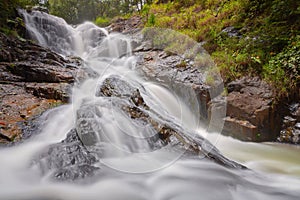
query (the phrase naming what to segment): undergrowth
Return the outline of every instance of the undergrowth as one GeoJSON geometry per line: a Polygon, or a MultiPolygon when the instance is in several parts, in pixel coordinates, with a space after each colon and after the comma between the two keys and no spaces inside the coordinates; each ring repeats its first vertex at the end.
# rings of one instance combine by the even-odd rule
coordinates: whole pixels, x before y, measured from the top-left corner
{"type": "Polygon", "coordinates": [[[187,35],[198,42],[204,42],[203,46],[213,58],[220,71],[225,83],[246,75],[259,76],[274,85],[279,95],[286,95],[294,88],[299,86],[299,62],[300,56],[299,50],[300,8],[299,1],[287,0],[286,1],[280,0],[185,0],[163,1],[158,1],[146,6],[141,13],[145,20],[145,26],[150,27],[169,28],[180,32],[187,35]],[[230,26],[236,33],[234,36],[225,31],[230,26]]]}

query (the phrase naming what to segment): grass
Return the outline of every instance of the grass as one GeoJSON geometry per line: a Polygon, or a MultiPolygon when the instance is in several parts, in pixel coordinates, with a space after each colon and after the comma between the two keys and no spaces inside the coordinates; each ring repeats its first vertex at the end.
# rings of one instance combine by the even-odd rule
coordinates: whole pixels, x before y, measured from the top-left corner
{"type": "Polygon", "coordinates": [[[146,10],[142,15],[147,19],[145,26],[150,27],[166,28],[175,30],[188,36],[198,42],[206,42],[203,46],[211,56],[218,67],[225,83],[246,75],[254,75],[259,76],[274,85],[279,95],[288,95],[289,91],[300,85],[299,72],[299,62],[295,62],[300,58],[298,49],[300,24],[300,7],[298,1],[286,0],[288,1],[278,0],[202,0],[178,0],[162,4],[155,3],[148,5],[146,10]],[[226,33],[221,31],[225,28],[232,26],[239,32],[239,37],[231,37],[226,33]],[[292,67],[286,63],[292,63],[292,67]]]}

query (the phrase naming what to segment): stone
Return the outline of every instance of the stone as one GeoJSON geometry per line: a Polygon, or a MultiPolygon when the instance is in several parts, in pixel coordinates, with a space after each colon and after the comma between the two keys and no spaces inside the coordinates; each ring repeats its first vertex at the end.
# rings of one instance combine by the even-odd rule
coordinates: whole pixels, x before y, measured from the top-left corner
{"type": "Polygon", "coordinates": [[[26,82],[55,82],[53,83],[62,82],[74,82],[74,75],[75,77],[74,71],[64,67],[56,65],[46,64],[38,62],[33,61],[29,62],[25,61],[20,61],[22,62],[15,62],[11,64],[6,65],[6,63],[2,63],[2,65],[5,65],[8,71],[15,75],[23,77],[23,81],[26,82]]]}
{"type": "Polygon", "coordinates": [[[63,57],[47,49],[28,41],[10,37],[0,33],[0,44],[1,48],[0,53],[0,120],[4,122],[1,126],[1,132],[0,143],[15,142],[23,138],[23,135],[32,135],[27,133],[26,123],[30,124],[30,121],[43,112],[58,105],[62,104],[62,102],[68,102],[71,88],[75,81],[81,81],[93,73],[90,69],[82,67],[83,61],[78,58],[72,57],[63,57]],[[25,130],[26,134],[22,134],[25,130]]]}
{"type": "Polygon", "coordinates": [[[300,104],[298,103],[291,103],[289,106],[289,108],[287,114],[283,119],[283,121],[279,137],[278,136],[277,141],[285,143],[298,144],[300,144],[300,120],[297,113],[300,107],[300,104]]]}
{"type": "Polygon", "coordinates": [[[32,165],[38,165],[41,169],[43,173],[47,173],[51,172],[51,178],[55,180],[66,181],[71,181],[79,180],[85,178],[94,176],[100,168],[94,165],[98,160],[97,155],[90,152],[85,147],[80,140],[75,129],[72,129],[67,135],[66,139],[65,139],[59,143],[51,145],[51,146],[46,148],[40,155],[39,154],[32,165]]]}
{"type": "Polygon", "coordinates": [[[27,83],[25,87],[26,91],[33,94],[33,95],[37,97],[49,99],[60,100],[63,102],[68,102],[69,98],[69,94],[71,93],[71,85],[67,83],[27,83]]]}
{"type": "MultiPolygon", "coordinates": [[[[154,144],[153,148],[161,148],[168,144],[182,148],[193,154],[203,153],[209,159],[222,165],[231,168],[237,168],[244,169],[245,167],[226,158],[208,141],[195,133],[191,133],[183,129],[170,120],[152,111],[146,103],[140,93],[145,92],[141,86],[140,87],[135,84],[131,84],[120,77],[116,76],[111,76],[104,80],[98,89],[97,96],[102,96],[110,98],[113,111],[117,107],[127,114],[131,119],[133,121],[141,126],[145,126],[156,133],[155,135],[149,138],[145,138],[145,140],[149,140],[149,143],[154,144]]],[[[92,119],[94,115],[103,116],[100,114],[96,114],[97,112],[94,107],[93,111],[84,114],[85,118],[92,119]]],[[[90,132],[91,138],[93,133],[97,132],[100,133],[100,141],[102,137],[100,131],[101,127],[96,127],[90,132]]],[[[82,114],[79,114],[79,119],[81,119],[82,114]]],[[[89,109],[83,108],[84,112],[89,109]]],[[[88,126],[88,131],[91,126],[88,126]]]]}
{"type": "MultiPolygon", "coordinates": [[[[215,78],[214,84],[210,85],[205,76],[206,67],[213,65],[206,58],[206,62],[200,63],[184,58],[185,53],[180,54],[175,52],[167,53],[163,48],[149,47],[149,38],[144,37],[136,49],[134,54],[139,58],[135,67],[149,80],[159,82],[166,85],[187,103],[189,107],[200,115],[201,120],[205,122],[211,129],[220,129],[223,123],[224,125],[223,134],[233,136],[236,138],[248,141],[269,141],[275,140],[279,133],[280,129],[280,114],[276,112],[275,97],[271,86],[257,77],[244,77],[227,84],[228,94],[224,103],[215,101],[223,91],[223,87],[222,80],[215,78]]],[[[205,61],[205,53],[201,54],[201,48],[195,53],[202,55],[205,61]]]]}
{"type": "Polygon", "coordinates": [[[216,86],[210,86],[205,83],[205,78],[202,72],[194,66],[189,63],[187,63],[184,69],[178,67],[179,64],[184,61],[184,58],[178,55],[161,56],[164,51],[158,50],[152,50],[150,51],[136,52],[135,55],[139,57],[136,68],[147,78],[150,80],[159,82],[165,84],[179,96],[184,98],[185,102],[194,110],[198,111],[204,119],[207,119],[207,113],[208,105],[209,101],[217,95],[221,93],[222,89],[221,90],[222,84],[216,84],[216,86]]]}
{"type": "Polygon", "coordinates": [[[244,120],[240,120],[236,118],[232,118],[228,116],[228,117],[225,118],[225,122],[223,132],[221,132],[225,135],[228,135],[241,140],[248,141],[254,141],[259,140],[261,136],[260,135],[257,126],[255,126],[248,121],[244,120]]]}
{"type": "Polygon", "coordinates": [[[24,86],[24,83],[20,83],[10,83],[0,84],[0,100],[1,98],[0,105],[0,121],[2,121],[2,134],[6,136],[11,139],[1,142],[6,142],[19,140],[22,136],[22,128],[19,124],[19,122],[24,122],[34,116],[39,115],[46,110],[53,107],[53,105],[57,105],[62,104],[60,100],[49,99],[41,98],[37,97],[32,94],[27,92],[24,86]]]}
{"type": "Polygon", "coordinates": [[[276,106],[272,105],[275,103],[275,95],[272,91],[272,87],[265,82],[261,80],[257,77],[244,77],[240,79],[235,81],[228,84],[228,94],[226,99],[227,101],[227,111],[224,128],[223,132],[224,134],[233,135],[237,138],[242,140],[251,141],[266,141],[275,140],[280,130],[280,123],[277,122],[280,121],[280,115],[276,111],[276,106]]]}

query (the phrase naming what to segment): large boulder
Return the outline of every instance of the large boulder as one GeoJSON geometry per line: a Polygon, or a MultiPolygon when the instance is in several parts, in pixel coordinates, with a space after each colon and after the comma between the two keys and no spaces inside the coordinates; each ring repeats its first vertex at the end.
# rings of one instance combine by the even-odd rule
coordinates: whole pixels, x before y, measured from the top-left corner
{"type": "Polygon", "coordinates": [[[275,95],[272,90],[271,86],[257,77],[245,77],[228,84],[227,109],[227,117],[225,118],[224,133],[235,137],[242,140],[253,141],[274,141],[280,129],[280,116],[276,106],[275,95]]]}

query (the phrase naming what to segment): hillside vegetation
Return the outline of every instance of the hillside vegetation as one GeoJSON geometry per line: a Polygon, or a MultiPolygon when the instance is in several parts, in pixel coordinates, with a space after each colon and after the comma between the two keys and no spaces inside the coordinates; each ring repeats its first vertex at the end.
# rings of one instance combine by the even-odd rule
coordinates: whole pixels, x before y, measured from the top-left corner
{"type": "Polygon", "coordinates": [[[212,56],[220,70],[225,82],[228,82],[245,75],[257,75],[275,85],[280,95],[285,95],[299,85],[300,76],[300,38],[299,34],[300,26],[300,10],[299,1],[293,0],[187,0],[165,1],[161,0],[149,5],[144,6],[142,14],[146,19],[146,26],[155,27],[168,28],[176,30],[188,35],[199,42],[203,42],[205,48],[212,56]]]}
{"type": "MultiPolygon", "coordinates": [[[[287,95],[299,86],[300,62],[300,38],[299,34],[300,26],[300,1],[294,0],[171,0],[148,0],[144,1],[136,0],[119,0],[103,1],[91,0],[87,1],[81,0],[50,0],[44,2],[44,6],[48,7],[50,13],[62,17],[68,22],[73,24],[80,23],[86,20],[91,20],[102,27],[109,24],[110,20],[117,16],[124,16],[139,15],[143,17],[146,27],[157,27],[174,29],[189,36],[198,42],[202,42],[204,47],[211,55],[218,67],[225,82],[231,81],[245,75],[259,76],[274,85],[279,95],[287,95]]],[[[17,34],[12,31],[22,24],[21,20],[17,17],[15,8],[40,4],[40,0],[1,0],[0,5],[0,31],[17,34]]]]}

